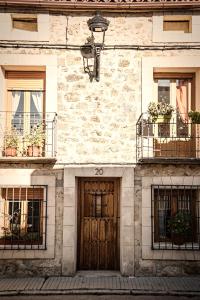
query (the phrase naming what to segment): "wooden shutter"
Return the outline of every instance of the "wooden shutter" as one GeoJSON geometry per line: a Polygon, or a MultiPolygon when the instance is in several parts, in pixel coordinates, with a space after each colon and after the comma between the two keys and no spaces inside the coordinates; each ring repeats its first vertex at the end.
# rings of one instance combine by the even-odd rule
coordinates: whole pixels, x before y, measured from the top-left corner
{"type": "Polygon", "coordinates": [[[11,15],[12,19],[12,24],[13,28],[21,30],[32,31],[38,32],[36,31],[38,31],[37,16],[38,15],[30,14],[13,14],[11,15]]]}
{"type": "Polygon", "coordinates": [[[38,91],[45,90],[45,72],[35,71],[7,71],[6,74],[7,86],[7,90],[31,90],[38,91]]]}
{"type": "Polygon", "coordinates": [[[43,200],[44,198],[44,192],[43,188],[2,188],[2,197],[7,200],[35,200],[33,199],[39,200],[43,200]]]}

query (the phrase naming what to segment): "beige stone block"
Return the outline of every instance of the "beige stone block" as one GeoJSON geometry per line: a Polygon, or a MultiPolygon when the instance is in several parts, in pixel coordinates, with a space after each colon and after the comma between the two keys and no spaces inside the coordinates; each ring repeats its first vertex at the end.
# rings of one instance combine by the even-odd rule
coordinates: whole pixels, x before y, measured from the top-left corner
{"type": "Polygon", "coordinates": [[[172,185],[180,185],[184,184],[184,177],[182,176],[171,176],[171,179],[172,185]]]}
{"type": "Polygon", "coordinates": [[[142,189],[142,207],[145,208],[151,208],[151,188],[147,188],[149,189],[142,189]]]}
{"type": "Polygon", "coordinates": [[[55,187],[55,175],[51,175],[47,176],[43,175],[41,176],[31,176],[31,184],[36,185],[48,185],[49,189],[51,187],[55,187]]]}
{"type": "Polygon", "coordinates": [[[55,244],[55,225],[47,225],[47,247],[52,246],[55,244]]]}
{"type": "Polygon", "coordinates": [[[121,237],[123,246],[127,246],[134,245],[134,226],[123,226],[121,230],[121,237]]]}
{"type": "Polygon", "coordinates": [[[126,207],[122,207],[121,210],[121,225],[123,229],[123,226],[129,226],[133,225],[134,219],[133,211],[133,207],[128,207],[128,206],[126,207]]]}
{"type": "Polygon", "coordinates": [[[200,255],[199,251],[194,251],[194,254],[195,260],[200,260],[200,255]]]}
{"type": "Polygon", "coordinates": [[[75,188],[64,188],[64,206],[70,206],[72,207],[76,205],[75,193],[75,191],[76,193],[75,188]]]}
{"type": "MultiPolygon", "coordinates": [[[[1,252],[1,259],[9,259],[13,258],[20,259],[25,258],[25,252],[27,251],[23,250],[5,250],[1,252]]],[[[31,258],[34,258],[34,256],[32,251],[29,252],[32,252],[30,255],[31,258]]]]}
{"type": "Polygon", "coordinates": [[[132,167],[130,168],[125,168],[123,169],[122,182],[122,188],[126,188],[130,187],[128,188],[134,187],[134,168],[132,167]]]}
{"type": "Polygon", "coordinates": [[[147,227],[151,227],[151,209],[149,208],[142,208],[142,225],[147,227]]]}
{"type": "Polygon", "coordinates": [[[142,226],[142,247],[143,245],[146,246],[151,246],[151,227],[142,226]]]}
{"type": "MultiPolygon", "coordinates": [[[[193,251],[187,251],[185,254],[186,261],[187,260],[195,260],[195,256],[193,251]]],[[[198,251],[197,253],[199,254],[198,251]]]]}
{"type": "Polygon", "coordinates": [[[142,249],[142,258],[145,259],[153,259],[153,250],[152,252],[151,247],[146,245],[145,247],[143,244],[142,249]]]}
{"type": "Polygon", "coordinates": [[[189,176],[185,176],[183,181],[184,183],[182,184],[187,185],[191,185],[195,184],[194,182],[195,180],[197,184],[199,184],[198,181],[199,177],[189,176]],[[196,178],[198,179],[195,179],[196,178]]]}
{"type": "Polygon", "coordinates": [[[142,180],[142,188],[145,189],[145,188],[149,189],[153,183],[153,178],[151,177],[143,177],[142,180]]]}
{"type": "Polygon", "coordinates": [[[66,247],[74,247],[75,245],[75,227],[73,226],[64,226],[63,231],[63,246],[66,247]]]}
{"type": "Polygon", "coordinates": [[[71,168],[64,168],[64,187],[67,188],[75,188],[75,169],[71,168]]]}
{"type": "Polygon", "coordinates": [[[123,206],[133,207],[134,205],[134,188],[127,187],[129,188],[122,188],[121,193],[121,206],[125,207],[123,206]]]}
{"type": "Polygon", "coordinates": [[[48,251],[40,250],[34,250],[35,254],[35,258],[42,259],[53,258],[55,257],[55,253],[54,246],[49,246],[47,250],[48,251]]]}
{"type": "Polygon", "coordinates": [[[62,275],[70,276],[74,274],[76,270],[75,265],[76,267],[76,261],[74,248],[72,247],[63,247],[63,256],[62,271],[62,275]]]}
{"type": "Polygon", "coordinates": [[[129,276],[134,276],[134,246],[124,246],[121,252],[121,271],[122,275],[129,276]]]}
{"type": "Polygon", "coordinates": [[[75,226],[75,215],[76,211],[74,207],[64,207],[63,221],[63,225],[68,225],[75,226]]]}
{"type": "Polygon", "coordinates": [[[156,260],[158,259],[161,260],[163,259],[163,250],[152,250],[153,254],[153,259],[156,260]]]}
{"type": "Polygon", "coordinates": [[[55,207],[48,207],[47,210],[47,225],[55,225],[55,207]]]}
{"type": "Polygon", "coordinates": [[[173,250],[163,250],[163,255],[162,259],[164,260],[168,260],[172,259],[173,255],[173,250]]]}
{"type": "Polygon", "coordinates": [[[185,252],[187,251],[172,251],[172,259],[175,260],[185,260],[185,252]]]}

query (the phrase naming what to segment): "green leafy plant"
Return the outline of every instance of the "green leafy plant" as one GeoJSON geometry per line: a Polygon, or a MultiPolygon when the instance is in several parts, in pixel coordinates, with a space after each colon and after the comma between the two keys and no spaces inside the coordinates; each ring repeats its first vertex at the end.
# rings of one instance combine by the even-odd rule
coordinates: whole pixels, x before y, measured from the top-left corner
{"type": "Polygon", "coordinates": [[[20,138],[19,140],[19,135],[16,129],[13,127],[11,130],[7,131],[4,137],[4,144],[5,148],[13,148],[17,149],[19,144],[20,138]]]}
{"type": "Polygon", "coordinates": [[[157,120],[159,116],[171,116],[171,115],[174,110],[173,106],[169,104],[164,102],[160,102],[156,103],[154,102],[150,102],[150,104],[148,106],[148,114],[150,115],[153,122],[157,120]]]}
{"type": "Polygon", "coordinates": [[[190,111],[188,114],[189,118],[191,118],[192,123],[196,124],[200,124],[200,112],[196,111],[190,111]]]}
{"type": "Polygon", "coordinates": [[[176,215],[171,218],[168,222],[168,227],[170,230],[172,234],[186,235],[187,236],[192,233],[192,218],[190,213],[182,211],[180,211],[176,213],[176,215]]]}
{"type": "Polygon", "coordinates": [[[26,135],[25,136],[25,141],[26,141],[28,146],[33,146],[42,147],[44,146],[45,138],[45,132],[43,126],[43,124],[37,124],[39,125],[34,125],[31,129],[30,133],[26,135]]]}

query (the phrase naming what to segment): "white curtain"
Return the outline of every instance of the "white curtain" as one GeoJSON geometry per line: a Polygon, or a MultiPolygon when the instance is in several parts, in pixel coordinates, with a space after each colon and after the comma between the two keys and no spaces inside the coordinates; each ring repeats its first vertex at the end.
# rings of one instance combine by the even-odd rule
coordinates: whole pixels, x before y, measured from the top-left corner
{"type": "Polygon", "coordinates": [[[176,97],[177,107],[180,114],[180,116],[183,122],[185,121],[186,123],[188,120],[188,86],[188,82],[184,80],[179,80],[179,84],[176,88],[176,97]]]}
{"type": "Polygon", "coordinates": [[[19,91],[16,91],[12,92],[12,109],[13,113],[16,113],[18,109],[20,103],[20,99],[23,92],[19,91]]]}
{"type": "Polygon", "coordinates": [[[23,98],[23,92],[21,91],[16,91],[12,92],[12,101],[11,105],[12,109],[12,127],[16,127],[15,128],[20,130],[23,123],[23,115],[18,113],[24,112],[23,111],[23,105],[24,107],[23,98]]]}
{"type": "Polygon", "coordinates": [[[42,111],[42,92],[33,92],[31,93],[34,106],[35,106],[37,114],[38,112],[41,113],[42,111]]]}
{"type": "Polygon", "coordinates": [[[42,92],[38,92],[40,91],[36,92],[31,92],[31,101],[30,105],[31,119],[31,125],[37,124],[38,123],[42,121],[42,96],[43,96],[42,92]]]}

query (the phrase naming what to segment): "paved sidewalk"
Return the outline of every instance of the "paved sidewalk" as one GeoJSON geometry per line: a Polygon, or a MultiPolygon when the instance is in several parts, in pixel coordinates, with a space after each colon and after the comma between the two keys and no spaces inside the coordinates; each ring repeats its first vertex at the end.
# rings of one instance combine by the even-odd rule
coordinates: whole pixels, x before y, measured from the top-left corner
{"type": "Polygon", "coordinates": [[[200,295],[200,277],[133,277],[111,276],[94,276],[56,277],[45,278],[41,277],[27,278],[8,278],[0,279],[0,296],[3,295],[38,295],[74,294],[107,294],[144,295],[184,295],[189,296],[196,295],[200,295]]]}

